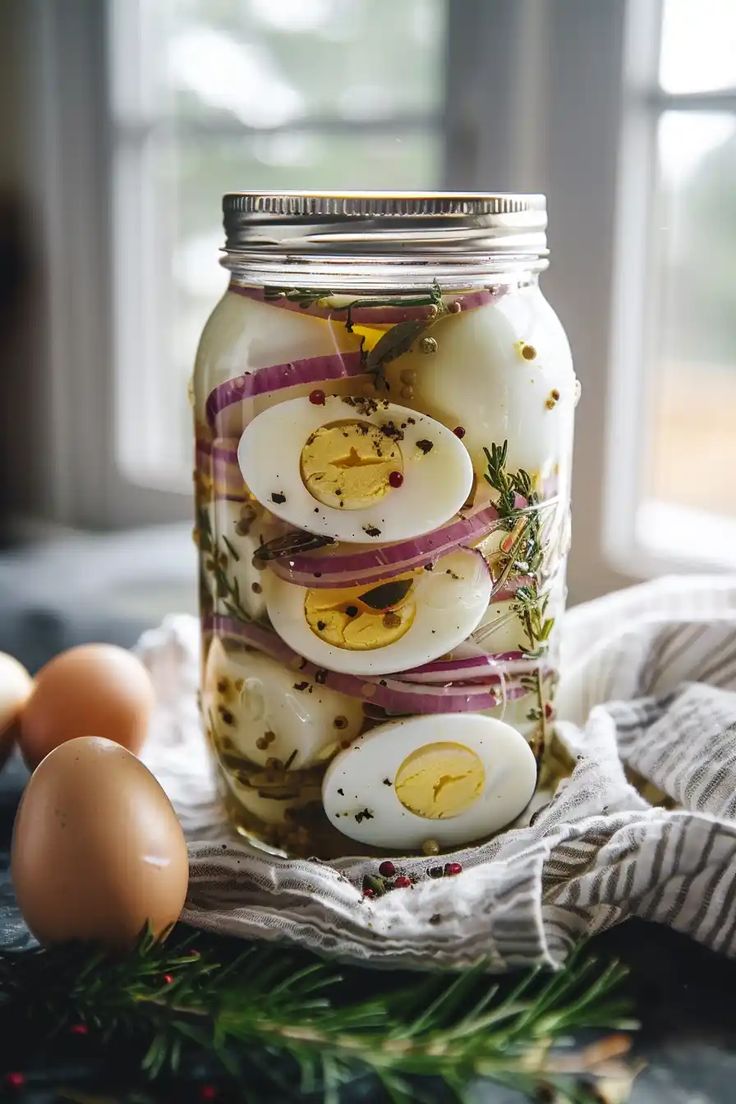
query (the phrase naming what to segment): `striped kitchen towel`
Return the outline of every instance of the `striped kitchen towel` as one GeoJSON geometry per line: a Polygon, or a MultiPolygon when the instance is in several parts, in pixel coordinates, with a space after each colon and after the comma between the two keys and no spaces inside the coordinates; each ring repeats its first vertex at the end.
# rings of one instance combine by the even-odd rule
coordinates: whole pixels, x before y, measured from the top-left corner
{"type": "Polygon", "coordinates": [[[417,857],[400,862],[402,870],[420,876],[413,888],[366,901],[361,895],[362,875],[375,872],[375,862],[354,858],[329,863],[268,858],[229,831],[218,803],[196,711],[197,632],[195,620],[177,615],[143,637],[139,649],[154,678],[159,705],[146,759],[174,801],[190,841],[191,883],[184,919],[194,925],[251,939],[282,940],[348,960],[415,968],[464,965],[485,957],[496,971],[537,963],[559,965],[576,941],[634,915],[666,924],[725,954],[736,954],[736,577],[676,577],[634,587],[569,611],[563,629],[557,746],[573,769],[526,824],[450,857],[464,866],[460,876],[435,880],[421,877],[433,860],[417,857]]]}

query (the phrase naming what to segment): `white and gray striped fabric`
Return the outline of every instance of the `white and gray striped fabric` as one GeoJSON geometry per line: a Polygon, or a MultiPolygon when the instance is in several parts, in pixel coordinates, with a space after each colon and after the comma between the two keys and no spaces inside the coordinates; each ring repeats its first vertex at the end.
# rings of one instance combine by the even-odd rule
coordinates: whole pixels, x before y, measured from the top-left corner
{"type": "MultiPolygon", "coordinates": [[[[507,831],[490,842],[456,853],[465,871],[453,878],[420,878],[415,886],[369,901],[360,898],[363,873],[375,873],[376,863],[360,858],[328,863],[269,859],[229,832],[216,798],[196,713],[197,635],[194,619],[174,616],[142,639],[139,649],[155,680],[159,705],[146,758],[175,803],[190,842],[191,882],[184,920],[196,926],[249,939],[280,940],[347,960],[401,967],[461,966],[484,957],[495,972],[535,963],[558,966],[578,939],[634,916],[667,924],[728,955],[736,952],[736,577],[677,577],[639,586],[570,610],[564,623],[557,741],[575,769],[534,813],[531,824],[507,831]]],[[[412,858],[397,865],[420,876],[433,860],[412,858]]]]}

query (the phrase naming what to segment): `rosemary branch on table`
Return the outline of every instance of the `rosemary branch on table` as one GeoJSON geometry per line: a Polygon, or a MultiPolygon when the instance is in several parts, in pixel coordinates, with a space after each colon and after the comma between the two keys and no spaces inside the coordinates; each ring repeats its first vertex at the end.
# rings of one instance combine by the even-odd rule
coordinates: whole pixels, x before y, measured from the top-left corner
{"type": "MultiPolygon", "coordinates": [[[[415,975],[397,987],[395,976],[354,967],[339,968],[303,952],[253,945],[222,960],[224,942],[197,936],[199,951],[193,949],[194,936],[163,944],[144,932],[136,948],[123,957],[80,945],[0,955],[0,1017],[36,1037],[62,1036],[81,1027],[103,1048],[123,1042],[136,1047],[142,1071],[153,1080],[175,1073],[192,1053],[215,1060],[226,1076],[239,1079],[242,1100],[262,1100],[263,1085],[279,1091],[281,1100],[312,1094],[326,1104],[337,1104],[346,1085],[372,1076],[392,1104],[420,1101],[424,1078],[439,1078],[451,1099],[464,1100],[470,1081],[483,1076],[532,1095],[545,1085],[549,1101],[578,1102],[598,1099],[585,1088],[597,1074],[586,1059],[570,1053],[569,1034],[584,1028],[621,1031],[634,1028],[621,987],[626,971],[616,963],[602,965],[578,950],[555,975],[531,969],[518,979],[492,979],[481,964],[456,974],[415,975]],[[246,1071],[260,1080],[250,1096],[246,1071]]],[[[624,1054],[630,1040],[616,1036],[613,1045],[602,1046],[607,1056],[624,1054]]]]}

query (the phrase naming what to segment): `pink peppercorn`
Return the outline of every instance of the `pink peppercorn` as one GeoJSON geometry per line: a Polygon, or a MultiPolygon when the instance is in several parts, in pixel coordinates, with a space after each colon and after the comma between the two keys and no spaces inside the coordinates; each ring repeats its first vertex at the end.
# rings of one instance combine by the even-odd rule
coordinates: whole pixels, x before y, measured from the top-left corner
{"type": "Polygon", "coordinates": [[[325,392],[319,389],[316,389],[309,393],[309,402],[315,405],[325,405],[325,392]]]}
{"type": "Polygon", "coordinates": [[[454,876],[460,874],[463,870],[461,863],[456,862],[445,863],[444,872],[445,876],[454,876]]]}
{"type": "Polygon", "coordinates": [[[461,426],[456,426],[453,431],[456,436],[460,439],[464,437],[466,432],[465,428],[461,426]]]}
{"type": "Polygon", "coordinates": [[[412,885],[411,880],[408,876],[400,875],[395,879],[394,884],[394,888],[407,888],[412,885]]]}
{"type": "Polygon", "coordinates": [[[393,863],[389,860],[384,860],[379,867],[379,874],[384,877],[392,877],[396,874],[396,869],[393,863]]]}

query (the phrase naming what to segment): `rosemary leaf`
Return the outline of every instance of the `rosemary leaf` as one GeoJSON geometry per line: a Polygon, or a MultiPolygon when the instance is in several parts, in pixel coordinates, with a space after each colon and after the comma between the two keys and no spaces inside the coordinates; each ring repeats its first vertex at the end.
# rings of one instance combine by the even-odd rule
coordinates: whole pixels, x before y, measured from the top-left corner
{"type": "Polygon", "coordinates": [[[322,1101],[342,1101],[344,1086],[372,1076],[383,1093],[369,1098],[401,1102],[420,1101],[428,1077],[440,1079],[457,1100],[464,1099],[470,1082],[480,1075],[530,1094],[553,1083],[561,1101],[595,1101],[595,1070],[581,1057],[579,1071],[568,1052],[558,1061],[559,1045],[572,1033],[587,1027],[619,1030],[633,1027],[621,990],[625,972],[614,962],[602,968],[578,951],[555,976],[532,969],[519,979],[488,979],[482,964],[453,975],[443,973],[404,981],[400,986],[389,976],[349,967],[339,970],[304,953],[253,945],[234,955],[229,944],[196,933],[201,953],[191,949],[194,935],[169,945],[158,942],[147,931],[128,956],[109,955],[79,944],[0,956],[0,1013],[8,1023],[22,1024],[30,1039],[48,1037],[52,1028],[62,1032],[75,1023],[89,1028],[89,1045],[127,1038],[136,1049],[141,1070],[155,1082],[166,1078],[187,1060],[208,1056],[236,1081],[255,1076],[264,1083],[264,1099],[287,1099],[301,1081],[302,1091],[320,1093],[322,1101]]]}

